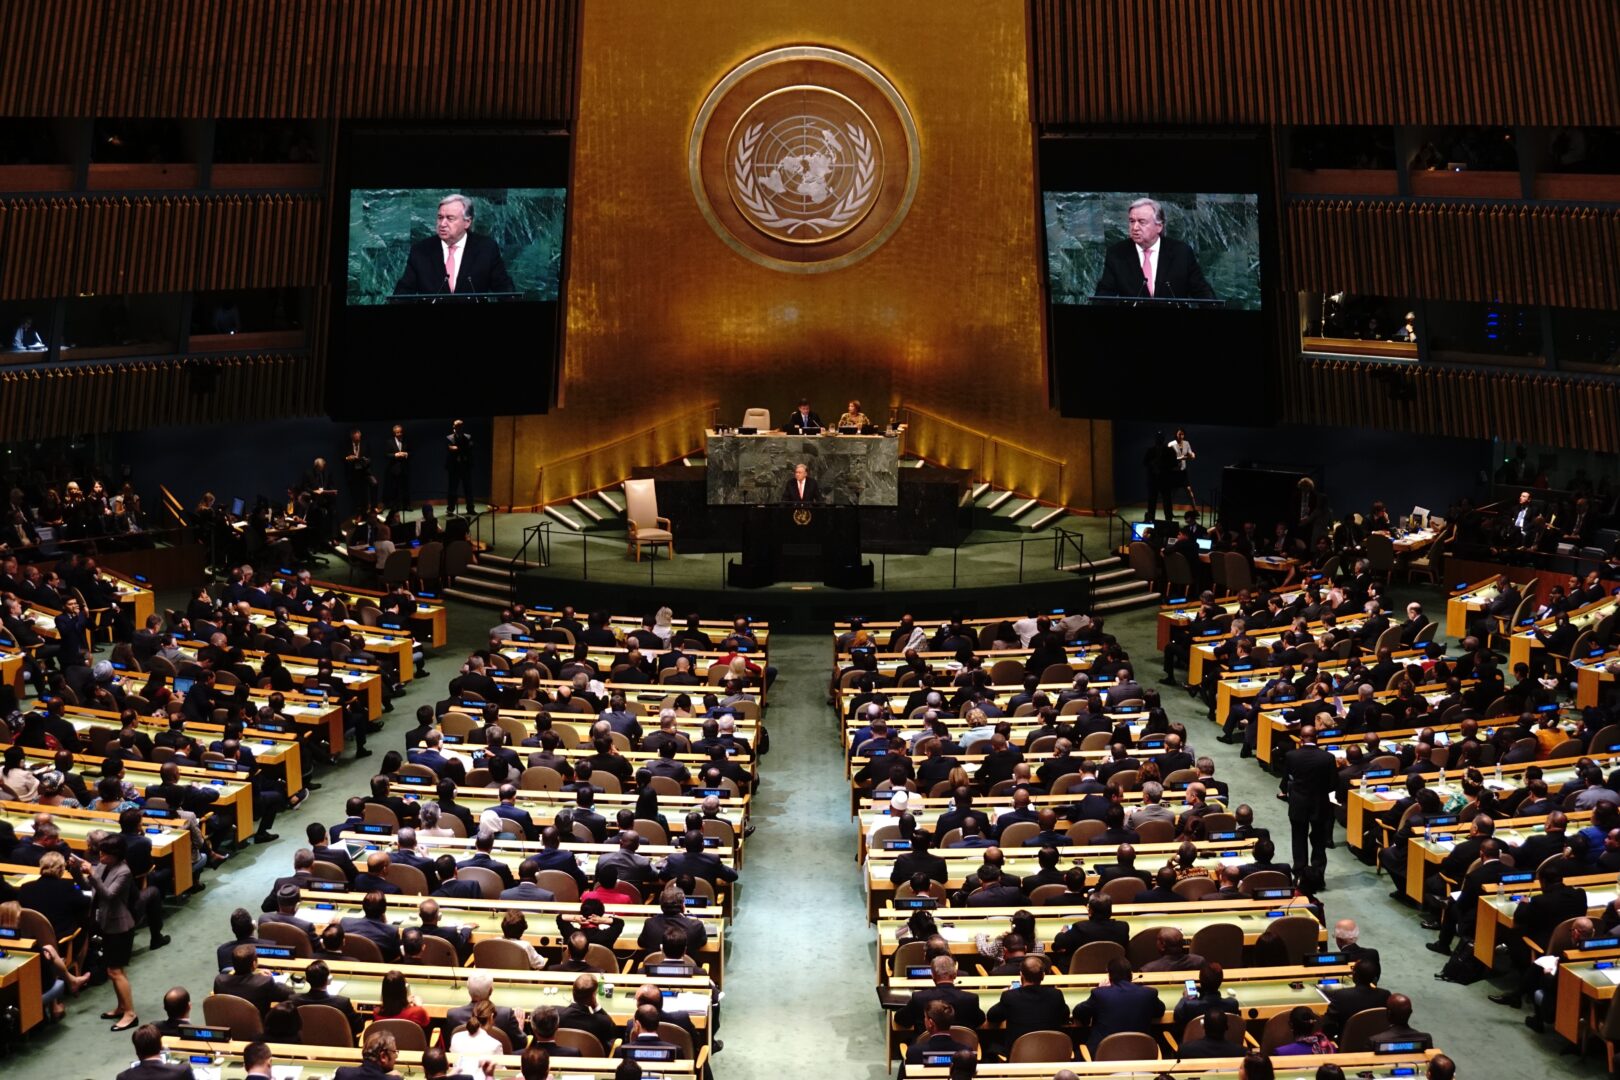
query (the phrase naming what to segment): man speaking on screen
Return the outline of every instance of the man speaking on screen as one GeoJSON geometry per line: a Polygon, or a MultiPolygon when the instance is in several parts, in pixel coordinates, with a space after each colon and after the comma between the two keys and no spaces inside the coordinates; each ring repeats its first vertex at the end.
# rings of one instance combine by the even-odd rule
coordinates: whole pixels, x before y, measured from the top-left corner
{"type": "Polygon", "coordinates": [[[418,241],[411,246],[405,269],[394,289],[394,296],[417,294],[466,295],[484,293],[511,293],[514,287],[496,242],[488,236],[471,232],[474,210],[473,199],[461,194],[449,194],[440,200],[437,211],[436,236],[418,241]]]}
{"type": "Polygon", "coordinates": [[[1187,243],[1163,235],[1165,222],[1163,207],[1157,200],[1144,197],[1131,202],[1127,217],[1128,239],[1110,246],[1106,252],[1103,270],[1094,291],[1096,295],[1134,299],[1214,299],[1214,294],[1204,277],[1193,249],[1187,243]]]}

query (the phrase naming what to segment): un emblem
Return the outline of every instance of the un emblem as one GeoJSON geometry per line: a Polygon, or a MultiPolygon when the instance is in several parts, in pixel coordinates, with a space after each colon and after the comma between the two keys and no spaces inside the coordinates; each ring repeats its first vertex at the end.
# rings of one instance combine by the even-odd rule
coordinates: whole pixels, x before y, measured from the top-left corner
{"type": "Polygon", "coordinates": [[[850,265],[881,245],[899,226],[914,197],[918,176],[918,141],[910,112],[894,87],[874,68],[848,54],[817,46],[778,49],[751,59],[726,75],[708,96],[693,128],[689,163],[695,196],[703,213],[722,240],[743,256],[772,268],[801,272],[824,271],[850,265]]]}

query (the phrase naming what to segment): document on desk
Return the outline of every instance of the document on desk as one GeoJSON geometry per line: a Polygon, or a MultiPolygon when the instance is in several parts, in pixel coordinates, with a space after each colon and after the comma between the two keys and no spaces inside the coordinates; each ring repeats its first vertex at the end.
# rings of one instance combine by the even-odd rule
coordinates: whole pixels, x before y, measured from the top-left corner
{"type": "Polygon", "coordinates": [[[1612,985],[1620,985],[1620,967],[1610,967],[1599,970],[1599,974],[1612,985]]]}

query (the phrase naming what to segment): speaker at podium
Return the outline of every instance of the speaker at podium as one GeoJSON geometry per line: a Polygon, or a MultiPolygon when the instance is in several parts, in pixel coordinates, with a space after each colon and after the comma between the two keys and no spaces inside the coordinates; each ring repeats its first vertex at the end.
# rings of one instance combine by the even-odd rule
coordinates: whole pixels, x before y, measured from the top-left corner
{"type": "Polygon", "coordinates": [[[831,588],[871,588],[875,582],[874,565],[861,559],[859,507],[848,505],[818,505],[795,503],[755,504],[747,508],[745,537],[740,562],[733,560],[727,565],[727,584],[741,588],[757,588],[783,581],[821,581],[831,588]]]}

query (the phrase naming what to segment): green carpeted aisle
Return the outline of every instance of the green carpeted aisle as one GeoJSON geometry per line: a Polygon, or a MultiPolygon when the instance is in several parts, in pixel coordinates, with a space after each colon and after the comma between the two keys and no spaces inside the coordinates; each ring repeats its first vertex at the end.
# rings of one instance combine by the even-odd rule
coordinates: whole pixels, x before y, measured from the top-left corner
{"type": "MultiPolygon", "coordinates": [[[[767,756],[732,939],[720,1035],[727,1047],[715,1060],[717,1076],[873,1080],[882,1075],[882,1017],[875,998],[872,931],[867,927],[835,727],[825,702],[828,650],[824,633],[778,633],[772,635],[772,660],[781,671],[768,716],[773,748],[767,756]]],[[[1458,1060],[1463,1077],[1537,1076],[1553,1071],[1601,1076],[1599,1057],[1581,1066],[1557,1055],[1555,1042],[1526,1031],[1519,1014],[1486,1002],[1487,984],[1459,988],[1433,979],[1440,958],[1424,950],[1417,913],[1388,899],[1389,880],[1377,879],[1342,848],[1330,853],[1328,918],[1352,916],[1363,924],[1363,940],[1383,953],[1386,985],[1415,997],[1415,1026],[1435,1033],[1439,1045],[1458,1060]]],[[[199,1002],[214,977],[214,947],[227,938],[228,913],[239,904],[254,912],[275,876],[283,875],[308,821],[339,821],[346,796],[364,791],[376,758],[321,773],[324,788],[299,810],[276,823],[283,840],[232,859],[221,872],[207,875],[208,890],[171,914],[172,945],[156,953],[138,952],[131,972],[143,1020],[161,1018],[160,997],[170,985],[187,984],[199,1002]]],[[[127,1036],[113,1036],[95,1015],[111,1005],[111,990],[100,987],[72,1003],[67,1021],[41,1030],[6,1066],[7,1077],[108,1080],[131,1060],[127,1036]]],[[[1172,716],[1188,724],[1196,751],[1215,757],[1219,773],[1282,840],[1282,857],[1289,858],[1285,815],[1275,798],[1276,780],[1213,739],[1217,731],[1187,694],[1172,690],[1164,695],[1172,716]]],[[[430,663],[433,675],[414,684],[372,746],[379,751],[397,747],[414,706],[432,701],[492,620],[483,612],[456,606],[451,615],[451,645],[430,663]]],[[[1111,618],[1108,626],[1137,658],[1145,685],[1161,674],[1154,643],[1154,613],[1149,609],[1111,618]]]]}

